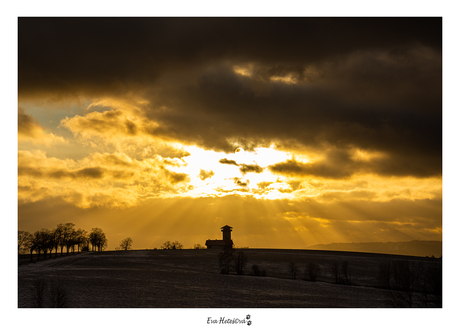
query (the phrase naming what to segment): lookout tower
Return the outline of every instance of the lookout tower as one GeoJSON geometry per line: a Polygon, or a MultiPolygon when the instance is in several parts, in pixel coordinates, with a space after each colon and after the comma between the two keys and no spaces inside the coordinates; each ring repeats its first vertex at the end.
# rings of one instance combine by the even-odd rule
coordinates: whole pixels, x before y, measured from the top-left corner
{"type": "Polygon", "coordinates": [[[232,247],[233,246],[233,242],[231,238],[231,232],[233,228],[227,225],[221,227],[222,235],[222,240],[212,240],[208,239],[205,244],[206,245],[208,249],[222,249],[228,246],[232,247]]]}
{"type": "Polygon", "coordinates": [[[223,240],[227,242],[231,242],[231,235],[232,227],[226,225],[221,228],[221,229],[223,236],[223,240]]]}

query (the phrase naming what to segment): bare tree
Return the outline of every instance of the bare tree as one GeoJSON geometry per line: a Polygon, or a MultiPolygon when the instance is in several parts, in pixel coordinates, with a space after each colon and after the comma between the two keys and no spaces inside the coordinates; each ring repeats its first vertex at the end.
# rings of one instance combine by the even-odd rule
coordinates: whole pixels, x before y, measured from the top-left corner
{"type": "Polygon", "coordinates": [[[309,262],[306,267],[305,275],[306,279],[312,281],[316,281],[318,276],[320,272],[320,267],[317,263],[311,262],[309,262]]]}
{"type": "Polygon", "coordinates": [[[18,231],[18,253],[23,253],[21,252],[27,251],[27,247],[25,246],[27,243],[27,242],[31,235],[30,232],[26,231],[18,231]]]}
{"type": "Polygon", "coordinates": [[[231,263],[233,259],[233,254],[234,250],[232,245],[226,245],[223,249],[219,254],[218,259],[219,257],[219,261],[220,273],[223,274],[229,274],[230,268],[231,263]]]}
{"type": "Polygon", "coordinates": [[[240,251],[239,251],[234,258],[234,267],[238,275],[242,275],[243,273],[244,268],[247,263],[248,259],[247,255],[244,252],[240,251]]]}
{"type": "Polygon", "coordinates": [[[293,279],[296,279],[296,276],[298,271],[297,266],[294,262],[290,262],[289,267],[289,271],[291,275],[292,280],[293,279]]]}
{"type": "Polygon", "coordinates": [[[133,242],[133,240],[129,237],[127,238],[126,238],[121,241],[119,246],[121,250],[131,250],[133,242]]]}
{"type": "Polygon", "coordinates": [[[167,241],[165,243],[164,242],[160,248],[161,249],[165,250],[169,250],[182,249],[183,247],[183,246],[180,242],[176,241],[173,242],[167,241]]]}
{"type": "Polygon", "coordinates": [[[35,246],[36,242],[34,238],[34,235],[29,233],[28,237],[25,239],[22,245],[24,249],[30,252],[31,262],[33,262],[33,251],[35,250],[35,246]]]}
{"type": "Polygon", "coordinates": [[[346,285],[350,284],[350,275],[348,261],[343,261],[341,267],[341,275],[342,273],[341,279],[341,283],[346,284],[346,285]]]}
{"type": "Polygon", "coordinates": [[[391,274],[391,265],[390,261],[387,261],[387,260],[380,263],[379,268],[378,280],[380,281],[382,287],[388,289],[390,288],[391,274]]]}
{"type": "Polygon", "coordinates": [[[410,291],[415,282],[415,275],[412,269],[411,264],[408,260],[395,260],[392,262],[394,281],[395,279],[396,288],[400,289],[404,291],[410,291]]]}
{"type": "Polygon", "coordinates": [[[339,263],[336,261],[335,260],[332,264],[331,269],[332,267],[332,273],[336,283],[340,283],[340,278],[339,263]]]}

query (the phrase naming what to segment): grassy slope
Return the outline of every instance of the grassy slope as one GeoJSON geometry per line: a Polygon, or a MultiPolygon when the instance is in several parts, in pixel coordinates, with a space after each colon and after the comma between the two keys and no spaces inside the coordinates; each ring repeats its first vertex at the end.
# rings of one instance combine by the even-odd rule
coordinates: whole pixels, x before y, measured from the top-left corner
{"type": "MultiPolygon", "coordinates": [[[[244,251],[249,259],[243,276],[219,274],[218,259],[218,251],[204,250],[187,250],[165,251],[158,250],[126,251],[110,251],[99,253],[82,253],[20,266],[18,270],[18,307],[34,307],[34,280],[43,279],[51,286],[59,284],[65,287],[68,307],[126,307],[189,308],[196,307],[207,308],[236,307],[274,307],[278,308],[293,307],[404,307],[408,305],[406,293],[379,288],[378,267],[383,260],[403,258],[399,256],[380,255],[323,251],[246,249],[236,251],[244,251]],[[351,285],[336,284],[331,269],[333,263],[347,261],[349,265],[351,285]],[[317,282],[303,281],[305,265],[309,262],[317,262],[321,269],[317,282]],[[250,276],[250,267],[255,264],[267,271],[267,277],[250,276]],[[289,269],[289,262],[294,262],[298,269],[297,279],[292,281],[289,269]]],[[[429,258],[403,257],[414,262],[434,262],[429,258]]]]}

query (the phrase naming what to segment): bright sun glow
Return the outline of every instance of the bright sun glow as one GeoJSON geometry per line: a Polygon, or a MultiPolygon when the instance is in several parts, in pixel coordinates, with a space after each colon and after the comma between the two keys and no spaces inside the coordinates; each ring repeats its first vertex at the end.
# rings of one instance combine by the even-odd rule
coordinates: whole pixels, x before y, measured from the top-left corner
{"type": "Polygon", "coordinates": [[[243,194],[248,193],[255,194],[253,193],[264,185],[267,190],[276,190],[277,186],[268,187],[264,184],[276,183],[280,178],[268,170],[267,166],[287,160],[291,157],[288,153],[276,150],[272,147],[268,148],[256,148],[252,153],[241,148],[236,149],[234,153],[229,154],[202,149],[195,146],[186,146],[185,149],[191,154],[183,158],[184,165],[171,168],[172,171],[185,173],[190,175],[190,184],[194,187],[184,195],[189,196],[218,196],[233,193],[243,194]]]}

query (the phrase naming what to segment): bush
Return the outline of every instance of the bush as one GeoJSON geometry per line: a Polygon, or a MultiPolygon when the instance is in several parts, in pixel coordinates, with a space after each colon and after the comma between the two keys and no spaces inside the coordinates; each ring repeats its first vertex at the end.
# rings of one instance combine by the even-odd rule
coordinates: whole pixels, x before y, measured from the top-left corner
{"type": "Polygon", "coordinates": [[[262,276],[262,277],[266,276],[266,271],[264,270],[260,270],[258,266],[255,264],[251,267],[252,271],[252,275],[257,276],[262,276]]]}

